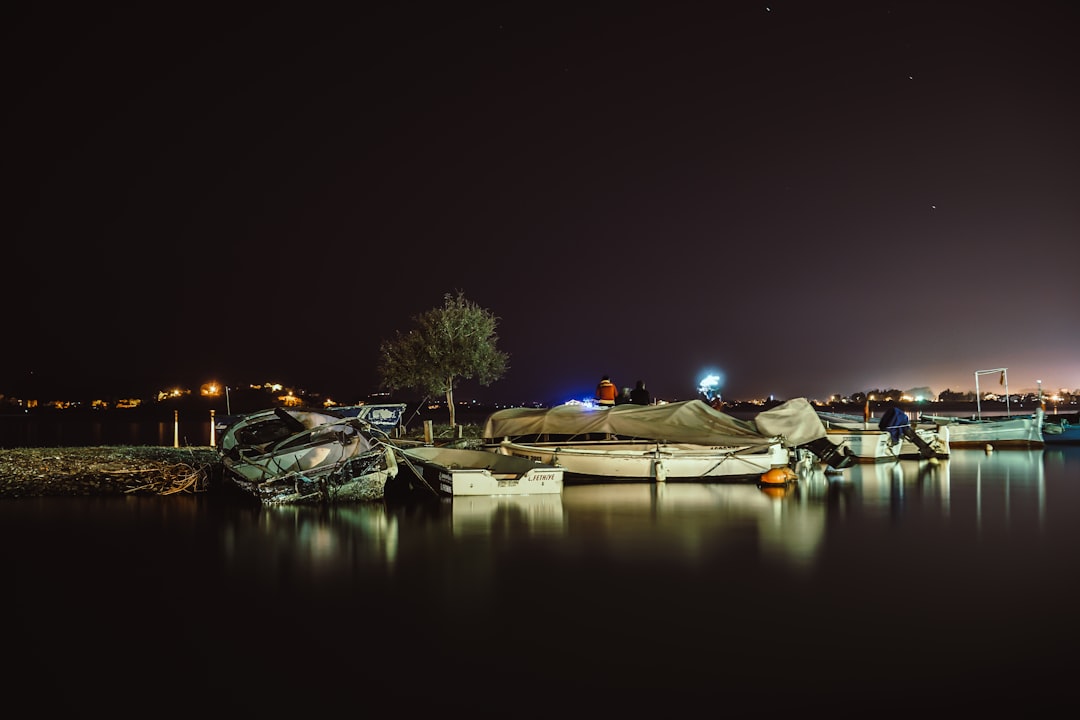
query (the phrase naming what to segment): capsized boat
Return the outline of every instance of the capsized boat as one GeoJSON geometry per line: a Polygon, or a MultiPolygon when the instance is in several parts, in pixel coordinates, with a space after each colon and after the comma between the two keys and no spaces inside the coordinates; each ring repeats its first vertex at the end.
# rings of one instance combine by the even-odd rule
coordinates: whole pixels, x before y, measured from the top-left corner
{"type": "Polygon", "coordinates": [[[717,481],[758,480],[765,472],[797,463],[796,450],[804,447],[834,467],[848,467],[855,458],[828,440],[825,428],[807,400],[798,397],[758,414],[752,421],[735,418],[698,399],[644,406],[630,404],[604,408],[568,404],[549,408],[511,408],[497,411],[488,416],[481,434],[487,448],[498,452],[565,468],[568,480],[696,480],[717,481]]]}
{"type": "Polygon", "coordinates": [[[387,441],[385,434],[360,418],[340,416],[329,410],[276,408],[245,414],[230,424],[221,438],[220,451],[226,480],[244,493],[264,504],[319,504],[383,499],[386,482],[397,474],[397,449],[387,441]]]}

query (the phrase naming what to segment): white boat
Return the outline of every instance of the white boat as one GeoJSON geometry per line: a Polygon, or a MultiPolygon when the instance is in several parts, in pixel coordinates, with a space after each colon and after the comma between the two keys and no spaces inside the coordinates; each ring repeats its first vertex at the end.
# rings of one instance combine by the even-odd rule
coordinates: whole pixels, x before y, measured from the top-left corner
{"type": "Polygon", "coordinates": [[[977,416],[971,419],[957,417],[922,414],[921,421],[933,423],[948,430],[950,446],[956,448],[1024,448],[1043,447],[1045,443],[1043,432],[1045,413],[1041,405],[1031,414],[1013,415],[1009,409],[1008,368],[1001,367],[988,370],[976,370],[975,377],[977,416]],[[984,375],[999,376],[999,383],[1002,387],[1006,401],[1007,414],[1003,417],[983,417],[981,410],[981,393],[979,387],[979,378],[984,375]]]}
{"type": "Polygon", "coordinates": [[[1041,407],[1030,414],[976,419],[924,414],[920,417],[922,422],[932,423],[947,430],[951,448],[975,447],[980,448],[988,446],[995,448],[1025,448],[1042,447],[1045,443],[1043,432],[1045,414],[1041,407]]]}
{"type": "Polygon", "coordinates": [[[564,468],[515,456],[495,453],[485,450],[427,446],[400,448],[400,467],[412,466],[415,472],[422,474],[427,483],[443,495],[454,496],[558,494],[562,492],[564,468]]]}
{"type": "Polygon", "coordinates": [[[221,439],[220,448],[225,477],[236,487],[264,504],[315,504],[384,499],[385,483],[397,474],[397,448],[383,441],[385,434],[359,418],[341,417],[331,412],[312,409],[287,409],[278,407],[244,415],[228,426],[221,439]]]}
{"type": "Polygon", "coordinates": [[[758,414],[754,420],[742,420],[726,414],[699,400],[644,406],[626,404],[604,409],[572,404],[548,408],[511,408],[490,414],[481,434],[490,450],[564,468],[568,479],[675,480],[756,480],[772,469],[789,467],[796,462],[796,448],[806,447],[833,465],[843,467],[855,460],[827,440],[825,428],[808,402],[800,397],[758,414]]]}
{"type": "Polygon", "coordinates": [[[824,411],[817,412],[826,428],[830,440],[851,450],[858,458],[859,462],[884,462],[905,458],[932,458],[943,459],[949,455],[949,434],[947,429],[933,424],[911,425],[906,415],[902,412],[897,425],[890,424],[887,430],[881,427],[882,419],[867,419],[854,415],[824,411]]]}

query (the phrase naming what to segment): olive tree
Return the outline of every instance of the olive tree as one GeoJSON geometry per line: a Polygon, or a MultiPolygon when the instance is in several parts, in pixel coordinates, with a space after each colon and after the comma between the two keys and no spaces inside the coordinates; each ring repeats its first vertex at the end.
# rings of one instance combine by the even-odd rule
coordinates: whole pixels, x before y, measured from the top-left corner
{"type": "Polygon", "coordinates": [[[461,379],[475,379],[485,386],[502,377],[508,369],[508,355],[498,350],[496,329],[499,319],[489,311],[466,299],[460,290],[455,294],[444,294],[444,305],[413,317],[413,328],[405,332],[397,331],[392,339],[381,341],[379,367],[382,389],[391,390],[406,388],[423,391],[430,396],[444,396],[449,410],[450,426],[456,426],[454,390],[461,379]]]}

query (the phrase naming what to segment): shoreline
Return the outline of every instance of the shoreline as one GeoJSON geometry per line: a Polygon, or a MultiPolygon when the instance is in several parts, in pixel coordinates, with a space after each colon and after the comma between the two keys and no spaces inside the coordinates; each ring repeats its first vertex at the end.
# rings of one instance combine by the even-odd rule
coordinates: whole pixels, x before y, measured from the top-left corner
{"type": "Polygon", "coordinates": [[[55,447],[0,449],[0,499],[18,499],[39,497],[194,494],[206,492],[219,485],[223,471],[218,450],[211,447],[107,446],[87,447],[55,447]]]}

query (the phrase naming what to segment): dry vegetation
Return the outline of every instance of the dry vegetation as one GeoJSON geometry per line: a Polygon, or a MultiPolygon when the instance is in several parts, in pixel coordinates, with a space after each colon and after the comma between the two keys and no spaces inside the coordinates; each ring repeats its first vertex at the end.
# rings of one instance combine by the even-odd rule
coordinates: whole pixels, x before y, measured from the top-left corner
{"type": "MultiPolygon", "coordinates": [[[[45,496],[76,496],[146,494],[164,495],[204,492],[220,484],[224,473],[218,450],[212,447],[116,446],[68,447],[0,449],[0,498],[23,498],[45,496]]],[[[449,443],[461,445],[476,443],[481,427],[474,424],[461,425],[459,429],[437,424],[432,427],[435,444],[449,443]]],[[[423,427],[419,426],[406,436],[415,441],[423,441],[423,427]]]]}
{"type": "Polygon", "coordinates": [[[0,498],[142,494],[164,495],[204,492],[220,477],[219,455],[215,447],[177,448],[153,446],[117,446],[113,447],[81,447],[0,449],[0,498]]]}

